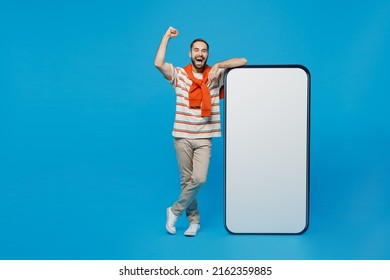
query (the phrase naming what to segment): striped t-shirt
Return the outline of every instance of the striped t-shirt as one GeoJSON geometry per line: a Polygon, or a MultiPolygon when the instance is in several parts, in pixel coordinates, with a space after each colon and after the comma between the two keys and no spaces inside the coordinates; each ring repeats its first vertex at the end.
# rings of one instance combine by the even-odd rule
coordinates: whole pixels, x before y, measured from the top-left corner
{"type": "MultiPolygon", "coordinates": [[[[173,70],[173,77],[171,81],[169,81],[174,88],[176,93],[176,112],[174,125],[172,135],[179,138],[189,138],[191,139],[200,138],[221,137],[221,132],[220,103],[219,92],[220,88],[223,84],[223,75],[220,73],[218,78],[209,85],[212,108],[210,117],[201,117],[201,108],[191,108],[189,105],[189,90],[192,84],[192,82],[183,68],[172,66],[173,70]]],[[[194,72],[195,77],[202,80],[202,76],[199,76],[194,72]]]]}

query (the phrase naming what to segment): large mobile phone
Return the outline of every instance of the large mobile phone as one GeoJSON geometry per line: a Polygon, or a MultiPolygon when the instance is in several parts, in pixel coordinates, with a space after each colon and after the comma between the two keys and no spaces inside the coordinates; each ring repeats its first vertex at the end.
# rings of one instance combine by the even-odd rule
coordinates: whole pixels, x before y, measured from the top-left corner
{"type": "Polygon", "coordinates": [[[299,65],[277,65],[257,66],[253,65],[229,69],[225,74],[225,118],[224,142],[225,156],[224,166],[225,172],[224,184],[225,192],[225,227],[230,233],[243,234],[301,234],[307,230],[309,222],[309,190],[310,168],[310,73],[306,67],[299,65]]]}

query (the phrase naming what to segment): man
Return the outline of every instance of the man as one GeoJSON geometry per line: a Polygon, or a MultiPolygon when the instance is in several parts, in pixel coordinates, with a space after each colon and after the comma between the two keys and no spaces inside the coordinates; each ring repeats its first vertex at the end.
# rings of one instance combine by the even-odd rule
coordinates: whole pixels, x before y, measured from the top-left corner
{"type": "Polygon", "coordinates": [[[174,88],[176,93],[176,113],[173,131],[175,149],[180,173],[181,193],[177,201],[167,209],[167,216],[166,229],[171,235],[176,233],[175,223],[184,210],[191,226],[185,231],[185,236],[194,236],[200,231],[200,219],[196,197],[199,190],[206,180],[211,154],[211,138],[221,136],[220,113],[219,103],[222,96],[220,91],[223,85],[223,74],[226,68],[238,67],[246,64],[246,58],[234,58],[217,63],[211,67],[206,64],[209,53],[208,43],[202,39],[196,39],[191,44],[189,54],[192,63],[183,68],[175,67],[169,63],[165,62],[166,48],[170,39],[179,35],[177,28],[169,27],[162,39],[155,58],[155,66],[171,84],[174,88]]]}

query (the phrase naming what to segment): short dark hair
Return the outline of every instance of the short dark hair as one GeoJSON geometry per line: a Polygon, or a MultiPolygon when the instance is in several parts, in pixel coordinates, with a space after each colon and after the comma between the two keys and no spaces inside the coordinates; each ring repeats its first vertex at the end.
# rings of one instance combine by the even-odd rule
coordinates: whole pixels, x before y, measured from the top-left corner
{"type": "Polygon", "coordinates": [[[197,42],[201,42],[205,43],[207,47],[207,52],[209,49],[209,45],[205,40],[201,38],[196,38],[198,39],[193,40],[190,46],[190,51],[192,48],[194,43],[197,42]]]}

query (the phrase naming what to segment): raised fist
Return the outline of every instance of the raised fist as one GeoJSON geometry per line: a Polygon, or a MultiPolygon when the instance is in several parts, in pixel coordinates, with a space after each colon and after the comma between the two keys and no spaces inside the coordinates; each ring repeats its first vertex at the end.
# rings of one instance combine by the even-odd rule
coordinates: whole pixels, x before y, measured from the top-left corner
{"type": "Polygon", "coordinates": [[[178,30],[172,27],[169,27],[168,30],[167,30],[165,35],[169,38],[175,37],[178,36],[179,33],[178,30]]]}

